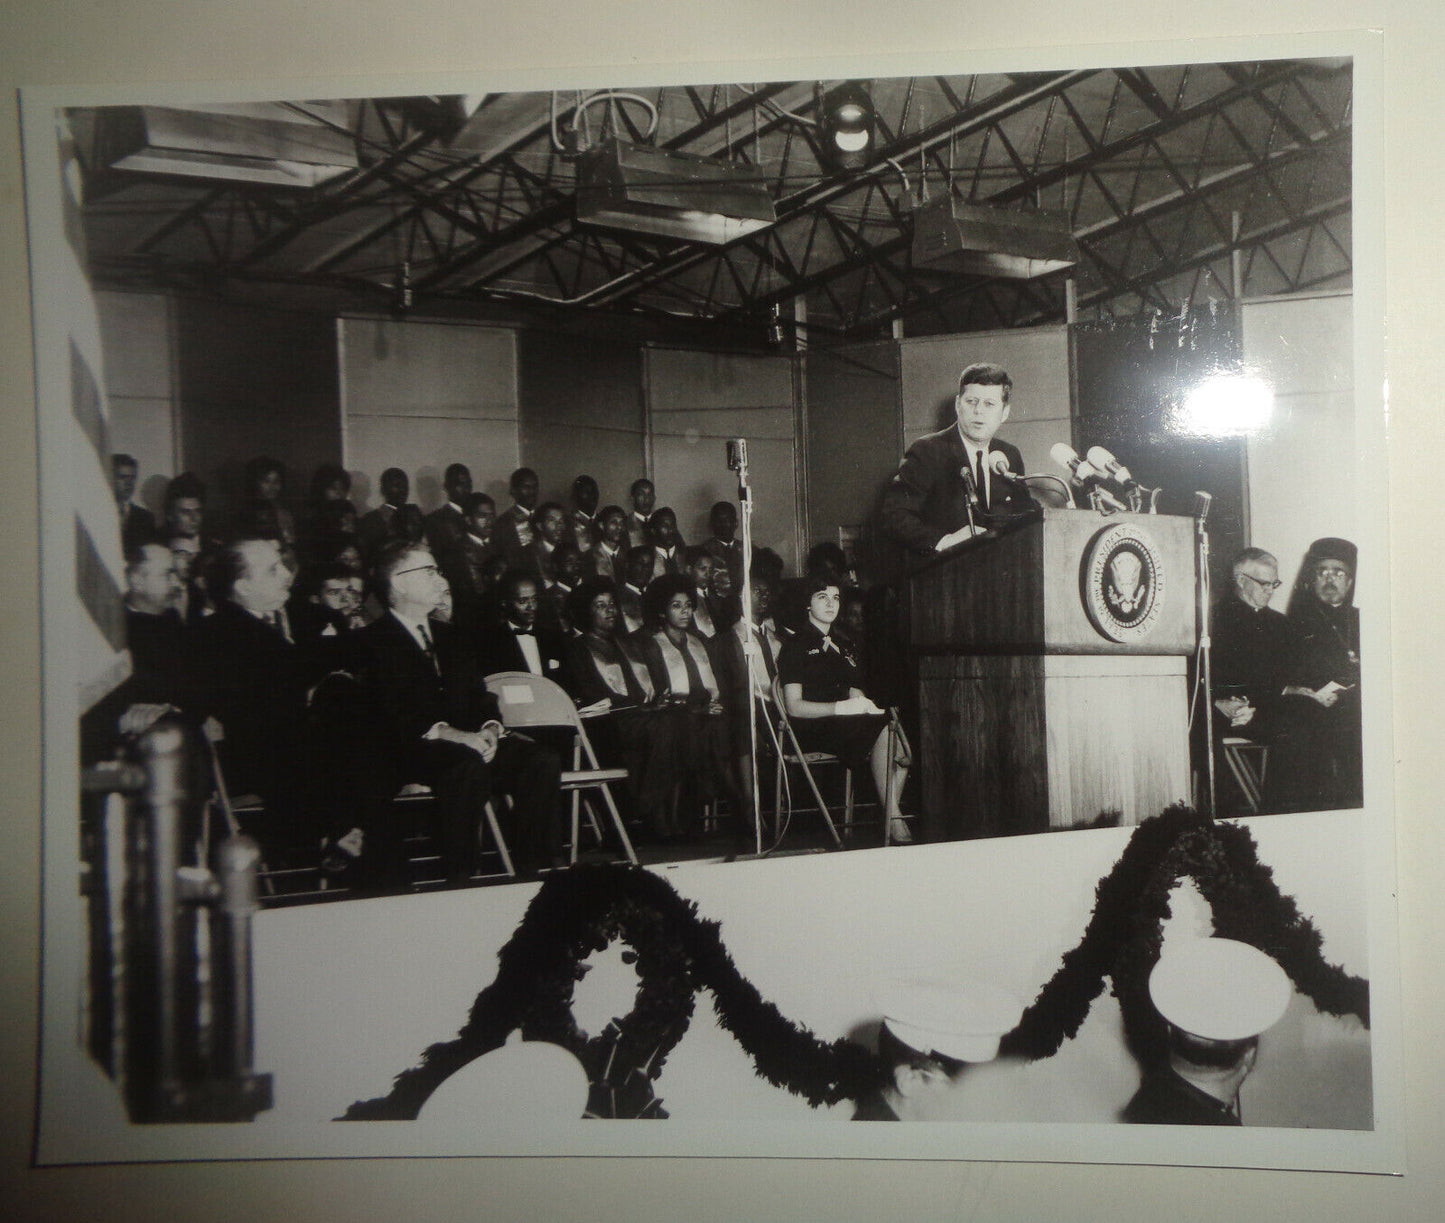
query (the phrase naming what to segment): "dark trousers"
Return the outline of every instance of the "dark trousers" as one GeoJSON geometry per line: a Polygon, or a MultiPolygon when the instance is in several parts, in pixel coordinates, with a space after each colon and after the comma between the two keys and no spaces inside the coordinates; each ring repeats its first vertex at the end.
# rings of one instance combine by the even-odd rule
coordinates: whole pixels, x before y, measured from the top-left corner
{"type": "Polygon", "coordinates": [[[480,852],[480,830],[486,802],[492,799],[517,871],[527,875],[548,862],[559,846],[557,811],[560,764],[557,754],[514,732],[503,737],[490,763],[468,746],[441,740],[423,740],[409,746],[399,763],[400,773],[392,792],[409,782],[419,782],[431,788],[435,804],[434,827],[443,866],[450,881],[464,882],[476,869],[480,852]]]}

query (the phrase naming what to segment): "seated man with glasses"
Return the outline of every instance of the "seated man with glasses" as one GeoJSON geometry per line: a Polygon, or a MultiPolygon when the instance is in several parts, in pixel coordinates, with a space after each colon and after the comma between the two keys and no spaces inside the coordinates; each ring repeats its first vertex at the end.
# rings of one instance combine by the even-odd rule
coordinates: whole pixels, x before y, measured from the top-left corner
{"type": "Polygon", "coordinates": [[[1232,584],[1216,604],[1213,617],[1211,682],[1216,750],[1222,737],[1235,736],[1266,744],[1271,749],[1265,774],[1262,809],[1266,811],[1302,810],[1310,789],[1312,723],[1290,686],[1291,672],[1297,652],[1297,632],[1285,615],[1268,606],[1280,584],[1276,557],[1261,549],[1249,546],[1234,556],[1231,567],[1232,584]]]}

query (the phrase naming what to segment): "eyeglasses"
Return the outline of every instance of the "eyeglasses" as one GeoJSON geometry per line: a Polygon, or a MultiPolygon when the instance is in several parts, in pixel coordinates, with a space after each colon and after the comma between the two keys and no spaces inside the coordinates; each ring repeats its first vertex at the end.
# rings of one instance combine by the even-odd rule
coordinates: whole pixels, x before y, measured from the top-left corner
{"type": "Polygon", "coordinates": [[[1349,570],[1341,566],[1331,565],[1320,565],[1316,567],[1315,573],[1316,577],[1321,577],[1346,578],[1350,576],[1349,570]]]}
{"type": "Polygon", "coordinates": [[[428,565],[426,566],[414,567],[397,571],[392,576],[397,577],[412,573],[420,572],[437,575],[440,573],[439,568],[435,565],[428,565]]]}
{"type": "Polygon", "coordinates": [[[1271,591],[1277,590],[1282,584],[1279,580],[1267,582],[1254,577],[1246,573],[1240,575],[1255,583],[1264,589],[1271,591]]]}

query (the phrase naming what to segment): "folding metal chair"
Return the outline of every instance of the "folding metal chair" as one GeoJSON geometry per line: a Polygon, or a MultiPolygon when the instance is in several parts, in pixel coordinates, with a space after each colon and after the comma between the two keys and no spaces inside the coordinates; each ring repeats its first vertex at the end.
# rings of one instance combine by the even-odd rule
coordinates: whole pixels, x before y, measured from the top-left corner
{"type": "Polygon", "coordinates": [[[1261,808],[1263,787],[1268,760],[1268,745],[1237,736],[1226,736],[1221,739],[1222,753],[1229,769],[1244,796],[1252,814],[1258,814],[1261,808]],[[1249,756],[1257,752],[1257,769],[1249,756]]]}
{"type": "Polygon", "coordinates": [[[549,727],[567,728],[574,732],[572,768],[561,772],[561,789],[571,795],[571,835],[570,862],[577,860],[582,806],[587,803],[589,818],[595,820],[584,791],[599,790],[629,862],[636,865],[638,860],[611,792],[610,783],[628,780],[629,774],[625,768],[604,768],[600,766],[581,719],[571,699],[561,687],[546,678],[515,671],[496,673],[485,678],[487,687],[497,698],[503,723],[508,730],[549,727]]]}
{"type": "Polygon", "coordinates": [[[772,682],[771,703],[777,729],[778,748],[775,772],[775,819],[780,832],[783,807],[783,792],[786,767],[791,765],[801,769],[836,848],[842,848],[842,841],[812,771],[813,765],[837,765],[844,770],[844,822],[846,827],[853,823],[854,800],[852,772],[837,755],[822,751],[806,752],[801,748],[786,710],[781,681],[780,677],[772,682]]]}

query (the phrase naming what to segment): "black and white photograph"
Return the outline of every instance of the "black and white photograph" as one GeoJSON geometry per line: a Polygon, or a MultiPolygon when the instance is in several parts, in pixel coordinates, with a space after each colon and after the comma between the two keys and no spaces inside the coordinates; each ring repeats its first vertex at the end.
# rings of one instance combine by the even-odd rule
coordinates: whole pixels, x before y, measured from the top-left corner
{"type": "Polygon", "coordinates": [[[708,1155],[1101,1162],[1393,1172],[1403,1167],[1395,918],[1380,200],[1380,52],[1367,37],[1339,35],[1330,48],[1278,39],[1189,47],[770,62],[749,76],[693,66],[316,81],[30,89],[22,97],[36,333],[44,623],[44,955],[37,1164],[384,1155],[708,1155]]]}

